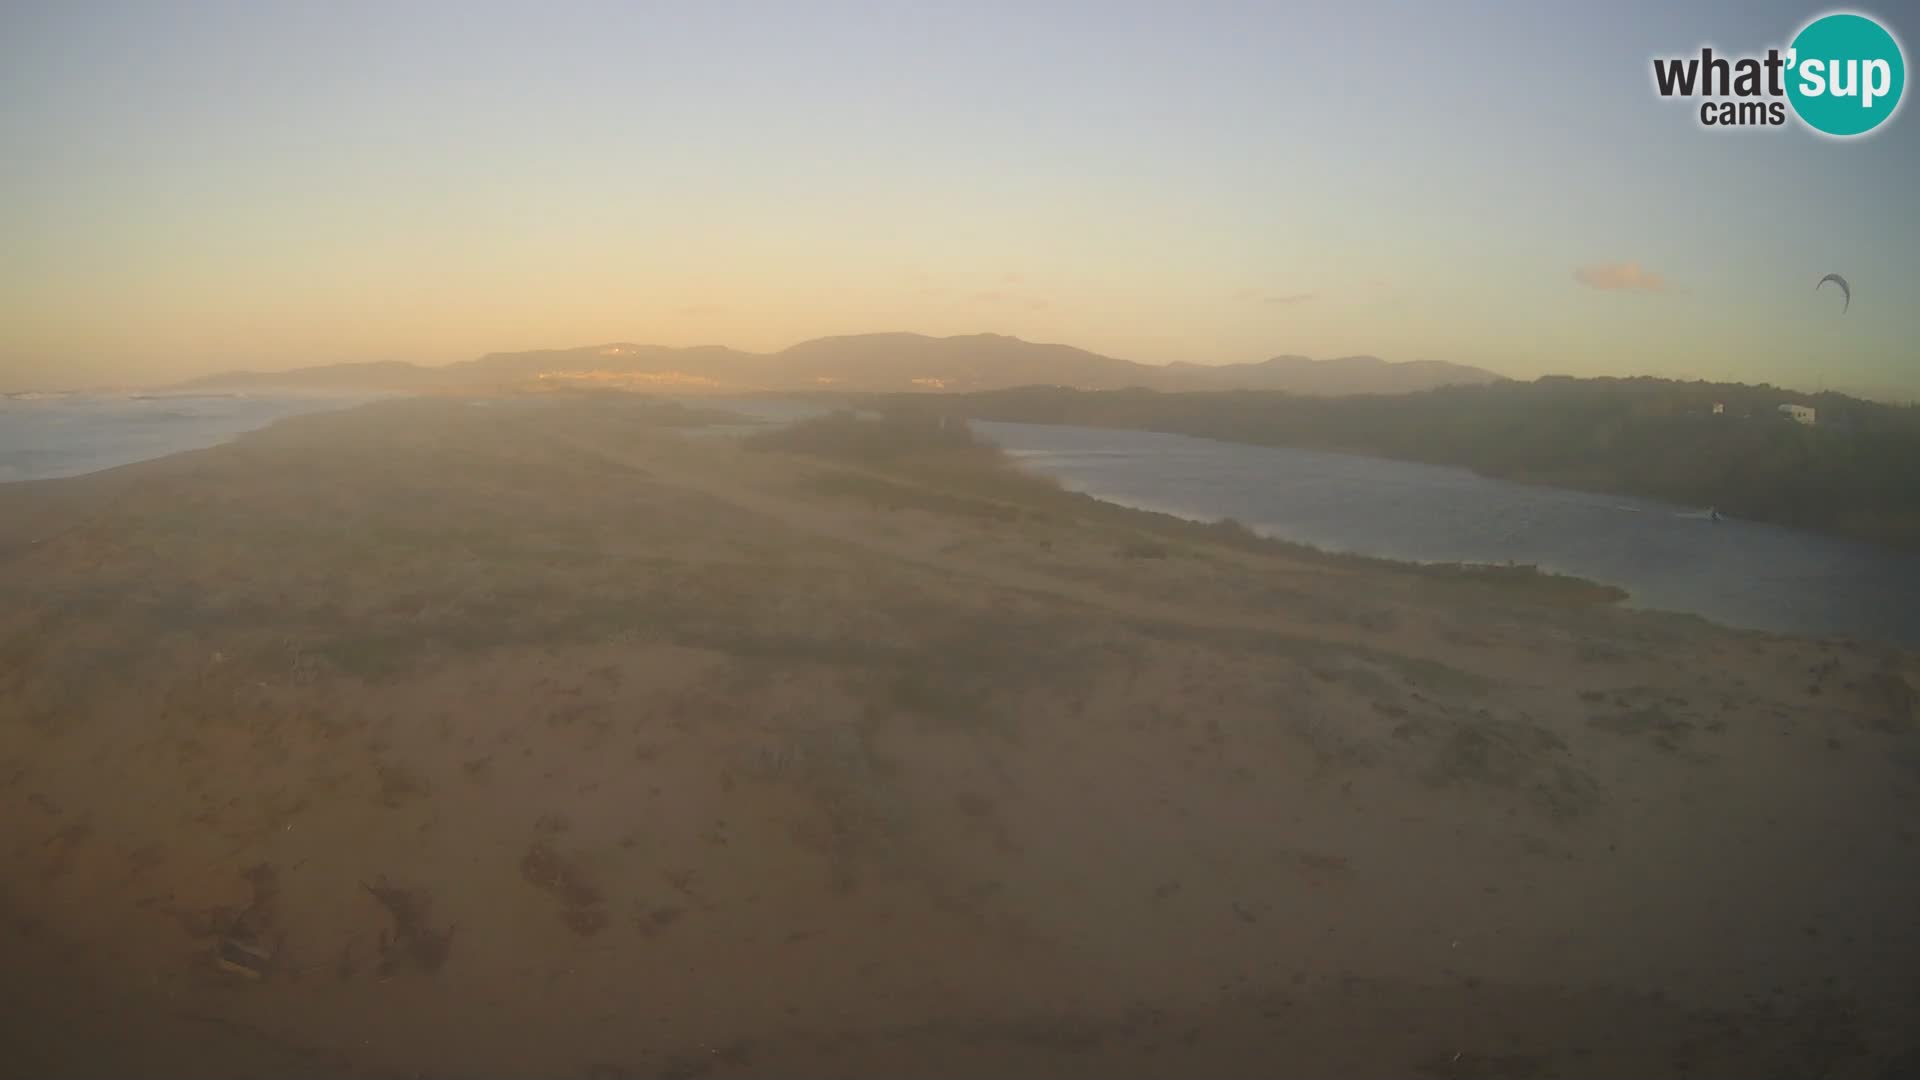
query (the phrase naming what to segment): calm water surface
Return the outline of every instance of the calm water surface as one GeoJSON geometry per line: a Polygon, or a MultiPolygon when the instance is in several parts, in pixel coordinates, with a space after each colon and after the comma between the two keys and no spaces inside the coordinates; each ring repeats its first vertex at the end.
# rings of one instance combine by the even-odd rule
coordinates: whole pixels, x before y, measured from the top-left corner
{"type": "Polygon", "coordinates": [[[1920,643],[1920,556],[1755,522],[1710,519],[1706,509],[1499,481],[1459,469],[1332,453],[1248,446],[1159,433],[977,421],[974,429],[1012,454],[1022,467],[1056,478],[1068,488],[1118,503],[1207,521],[1231,516],[1268,535],[1339,551],[1424,562],[1527,563],[1625,588],[1636,606],[1698,614],[1718,622],[1755,629],[1920,643]]]}

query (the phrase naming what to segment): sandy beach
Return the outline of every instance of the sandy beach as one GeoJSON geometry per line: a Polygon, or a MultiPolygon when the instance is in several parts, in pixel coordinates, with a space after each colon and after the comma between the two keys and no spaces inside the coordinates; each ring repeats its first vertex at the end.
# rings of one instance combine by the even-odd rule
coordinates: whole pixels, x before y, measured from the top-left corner
{"type": "Polygon", "coordinates": [[[1907,1076],[1920,1069],[1920,655],[1868,644],[1793,639],[1618,608],[1575,588],[1419,572],[1264,548],[936,461],[871,466],[765,449],[661,422],[660,410],[621,398],[403,399],[285,420],[226,445],[70,479],[0,486],[0,1070],[30,1076],[1354,1076],[1358,1077],[1907,1076]]]}

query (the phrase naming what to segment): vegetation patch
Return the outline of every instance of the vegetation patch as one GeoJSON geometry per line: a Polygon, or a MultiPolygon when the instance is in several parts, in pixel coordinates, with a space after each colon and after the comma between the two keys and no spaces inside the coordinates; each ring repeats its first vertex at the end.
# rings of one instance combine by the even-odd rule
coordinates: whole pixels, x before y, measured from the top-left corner
{"type": "Polygon", "coordinates": [[[379,972],[384,978],[407,966],[430,974],[438,970],[448,958],[453,929],[435,930],[429,924],[432,895],[425,890],[404,888],[390,884],[383,878],[377,882],[363,887],[384,910],[391,920],[391,928],[382,931],[379,942],[380,962],[379,972]]]}
{"type": "MultiPolygon", "coordinates": [[[[561,854],[544,839],[537,839],[523,857],[520,866],[523,878],[536,887],[552,894],[561,901],[563,922],[576,934],[589,936],[604,928],[608,923],[601,892],[590,880],[576,861],[561,854]]],[[[535,831],[552,832],[550,828],[535,831]]]]}

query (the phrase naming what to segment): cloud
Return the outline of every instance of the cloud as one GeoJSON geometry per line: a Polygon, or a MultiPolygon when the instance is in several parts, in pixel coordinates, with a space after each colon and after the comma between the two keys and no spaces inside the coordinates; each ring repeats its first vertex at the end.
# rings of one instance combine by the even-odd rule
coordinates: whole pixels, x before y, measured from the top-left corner
{"type": "Polygon", "coordinates": [[[1578,266],[1573,273],[1574,279],[1583,285],[1600,290],[1625,290],[1655,292],[1666,291],[1671,287],[1660,275],[1644,270],[1636,263],[1597,263],[1578,266]]]}

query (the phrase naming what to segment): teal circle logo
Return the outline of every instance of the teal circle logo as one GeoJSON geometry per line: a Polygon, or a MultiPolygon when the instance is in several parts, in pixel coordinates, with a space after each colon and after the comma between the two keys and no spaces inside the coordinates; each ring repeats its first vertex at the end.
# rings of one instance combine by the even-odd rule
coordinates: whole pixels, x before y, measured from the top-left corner
{"type": "Polygon", "coordinates": [[[1868,133],[1893,116],[1899,105],[1904,87],[1904,58],[1898,41],[1875,20],[1857,14],[1839,13],[1819,17],[1802,29],[1790,43],[1787,94],[1796,115],[1813,129],[1830,136],[1849,137],[1868,133]]]}

